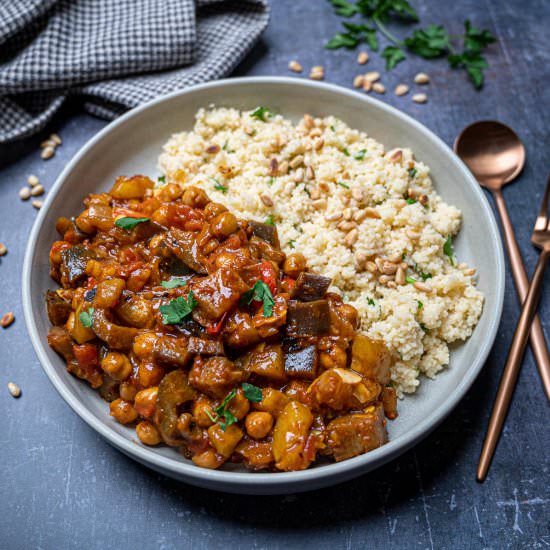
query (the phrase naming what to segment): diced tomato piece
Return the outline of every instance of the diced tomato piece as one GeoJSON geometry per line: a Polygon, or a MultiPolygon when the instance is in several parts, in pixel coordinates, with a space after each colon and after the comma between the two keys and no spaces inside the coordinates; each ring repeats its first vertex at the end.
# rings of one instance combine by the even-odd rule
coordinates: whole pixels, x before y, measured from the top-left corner
{"type": "Polygon", "coordinates": [[[207,333],[211,335],[215,335],[219,333],[221,331],[222,327],[223,324],[227,315],[227,312],[225,312],[217,323],[209,325],[206,327],[207,333]]]}
{"type": "Polygon", "coordinates": [[[87,286],[86,284],[87,290],[91,290],[92,289],[96,286],[97,282],[95,278],[93,277],[89,277],[87,281],[87,286]]]}
{"type": "Polygon", "coordinates": [[[277,275],[274,267],[270,261],[266,260],[262,260],[260,267],[260,278],[269,288],[272,294],[275,295],[277,288],[277,275]]]}
{"type": "Polygon", "coordinates": [[[97,347],[95,345],[86,343],[86,344],[77,345],[73,345],[73,352],[77,361],[81,367],[86,369],[92,367],[97,366],[99,362],[98,357],[97,347]]]}

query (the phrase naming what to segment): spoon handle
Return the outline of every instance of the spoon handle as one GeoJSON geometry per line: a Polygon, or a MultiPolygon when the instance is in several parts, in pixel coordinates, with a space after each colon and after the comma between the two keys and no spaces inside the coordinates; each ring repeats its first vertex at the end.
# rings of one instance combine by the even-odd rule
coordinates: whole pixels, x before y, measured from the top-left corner
{"type": "Polygon", "coordinates": [[[529,333],[529,329],[537,307],[544,277],[544,273],[550,252],[543,250],[539,257],[538,261],[522,310],[512,342],[493,408],[477,471],[477,480],[482,482],[486,477],[507,413],[521,365],[529,333]]]}
{"type": "MultiPolygon", "coordinates": [[[[506,247],[509,255],[512,273],[520,302],[524,302],[528,291],[529,285],[527,276],[520,251],[517,242],[501,189],[493,191],[497,209],[501,219],[506,247]]],[[[533,320],[530,334],[531,344],[546,396],[550,401],[550,358],[547,345],[539,317],[537,314],[533,320]]]]}

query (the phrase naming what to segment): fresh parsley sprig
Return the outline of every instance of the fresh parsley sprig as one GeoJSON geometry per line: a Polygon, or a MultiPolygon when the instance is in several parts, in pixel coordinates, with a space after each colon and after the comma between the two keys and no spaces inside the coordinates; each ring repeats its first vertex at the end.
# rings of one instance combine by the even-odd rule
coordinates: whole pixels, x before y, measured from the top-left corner
{"type": "Polygon", "coordinates": [[[180,323],[188,316],[189,316],[197,304],[192,291],[190,291],[187,298],[180,296],[171,301],[167,304],[161,305],[159,309],[162,315],[163,324],[176,324],[180,323]]]}
{"type": "Polygon", "coordinates": [[[186,286],[187,282],[183,279],[176,277],[174,277],[166,281],[163,281],[160,283],[163,288],[170,289],[186,286]]]}
{"type": "Polygon", "coordinates": [[[454,253],[453,240],[451,235],[448,235],[448,236],[444,244],[443,249],[444,254],[447,256],[451,265],[456,265],[456,259],[454,253]]]}
{"type": "Polygon", "coordinates": [[[267,122],[268,120],[274,116],[274,114],[269,108],[260,106],[261,107],[257,107],[254,111],[250,113],[250,117],[254,118],[263,122],[267,122]]]}
{"type": "MultiPolygon", "coordinates": [[[[212,422],[219,424],[224,433],[228,427],[238,421],[237,417],[229,410],[230,403],[237,394],[237,389],[233,388],[223,400],[219,406],[213,409],[213,415],[206,408],[206,413],[212,422]]],[[[243,383],[241,387],[245,396],[249,401],[257,403],[263,399],[262,389],[252,384],[247,383],[243,383]]]]}
{"type": "Polygon", "coordinates": [[[135,228],[138,224],[143,223],[150,221],[150,218],[146,217],[139,218],[129,217],[123,217],[115,220],[115,226],[116,226],[122,229],[129,230],[135,228]]]}
{"type": "Polygon", "coordinates": [[[264,317],[271,317],[273,314],[274,298],[268,285],[263,280],[258,280],[251,289],[245,292],[240,299],[241,304],[248,305],[253,301],[263,302],[263,311],[264,317]]]}

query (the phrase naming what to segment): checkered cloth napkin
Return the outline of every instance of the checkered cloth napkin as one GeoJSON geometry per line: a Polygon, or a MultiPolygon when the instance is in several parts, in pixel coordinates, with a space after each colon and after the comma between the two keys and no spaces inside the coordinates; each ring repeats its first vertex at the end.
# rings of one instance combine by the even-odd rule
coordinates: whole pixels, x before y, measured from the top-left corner
{"type": "Polygon", "coordinates": [[[269,13],[267,0],[0,0],[0,144],[28,136],[40,130],[69,96],[82,96],[87,112],[110,120],[131,108],[160,95],[198,83],[228,75],[250,49],[268,23],[269,13]]]}

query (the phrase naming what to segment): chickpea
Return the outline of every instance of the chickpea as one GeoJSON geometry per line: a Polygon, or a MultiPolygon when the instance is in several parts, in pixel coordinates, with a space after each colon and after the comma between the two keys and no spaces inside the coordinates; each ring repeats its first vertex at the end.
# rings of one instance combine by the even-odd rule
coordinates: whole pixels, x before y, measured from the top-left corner
{"type": "Polygon", "coordinates": [[[237,231],[238,227],[237,219],[232,213],[228,212],[224,212],[214,217],[210,222],[210,226],[212,231],[216,236],[221,237],[226,237],[237,231]]]}
{"type": "Polygon", "coordinates": [[[349,322],[356,329],[358,325],[358,313],[356,309],[352,306],[348,304],[342,304],[339,308],[339,312],[343,318],[349,322]]]}
{"type": "Polygon", "coordinates": [[[157,339],[157,337],[154,333],[150,332],[145,332],[147,333],[140,334],[135,337],[133,344],[133,351],[136,356],[141,359],[148,359],[152,358],[153,350],[154,345],[157,339]]]}
{"type": "Polygon", "coordinates": [[[127,356],[119,352],[108,352],[101,362],[101,366],[102,370],[115,380],[120,381],[126,380],[132,374],[132,366],[127,356]]]}
{"type": "Polygon", "coordinates": [[[221,252],[216,256],[215,263],[216,267],[219,268],[230,267],[234,265],[235,259],[235,254],[228,252],[221,252]]]}
{"type": "Polygon", "coordinates": [[[147,388],[158,385],[165,373],[164,368],[153,363],[144,361],[145,362],[141,362],[138,368],[138,379],[139,385],[143,388],[147,388]]]}
{"type": "Polygon", "coordinates": [[[147,388],[136,393],[134,400],[134,407],[138,414],[146,418],[151,418],[155,412],[158,393],[158,387],[153,387],[147,388]]]}
{"type": "Polygon", "coordinates": [[[229,403],[227,409],[239,420],[245,417],[248,413],[250,409],[250,404],[248,400],[244,395],[244,392],[239,388],[235,396],[229,403]]]}
{"type": "Polygon", "coordinates": [[[138,391],[136,387],[132,384],[128,382],[122,382],[119,387],[119,393],[121,398],[126,401],[133,402],[138,391]]]}
{"type": "Polygon", "coordinates": [[[160,187],[156,195],[160,201],[170,202],[175,200],[182,196],[183,190],[180,186],[174,183],[169,183],[160,187]]]}
{"type": "Polygon", "coordinates": [[[192,186],[190,186],[185,189],[181,199],[182,203],[188,206],[193,207],[204,208],[210,201],[206,193],[202,189],[192,186]]]}
{"type": "Polygon", "coordinates": [[[273,416],[267,412],[258,412],[251,412],[246,418],[245,425],[248,435],[254,439],[261,439],[267,436],[273,425],[273,416]]]}
{"type": "Polygon", "coordinates": [[[194,404],[193,409],[193,418],[195,422],[198,426],[202,428],[206,428],[214,424],[208,415],[208,413],[212,416],[214,416],[211,403],[207,398],[203,397],[199,397],[194,404]]]}
{"type": "Polygon", "coordinates": [[[226,207],[219,203],[211,202],[205,206],[204,210],[204,214],[205,218],[209,221],[217,216],[222,213],[227,211],[226,207]]]}
{"type": "Polygon", "coordinates": [[[300,253],[292,253],[287,256],[283,265],[283,270],[285,274],[293,278],[297,278],[299,274],[305,270],[306,266],[306,260],[304,256],[300,253]]]}
{"type": "Polygon", "coordinates": [[[116,399],[110,403],[110,415],[114,417],[119,423],[123,424],[127,424],[135,421],[138,415],[132,404],[119,398],[120,399],[116,399]]]}
{"type": "Polygon", "coordinates": [[[203,452],[192,457],[192,461],[198,466],[205,468],[211,469],[215,469],[222,465],[224,461],[223,457],[214,451],[214,449],[208,449],[203,452]]]}
{"type": "Polygon", "coordinates": [[[161,438],[159,433],[155,426],[151,422],[147,421],[141,421],[136,427],[136,432],[138,437],[140,441],[146,445],[154,446],[161,442],[161,438]]]}

